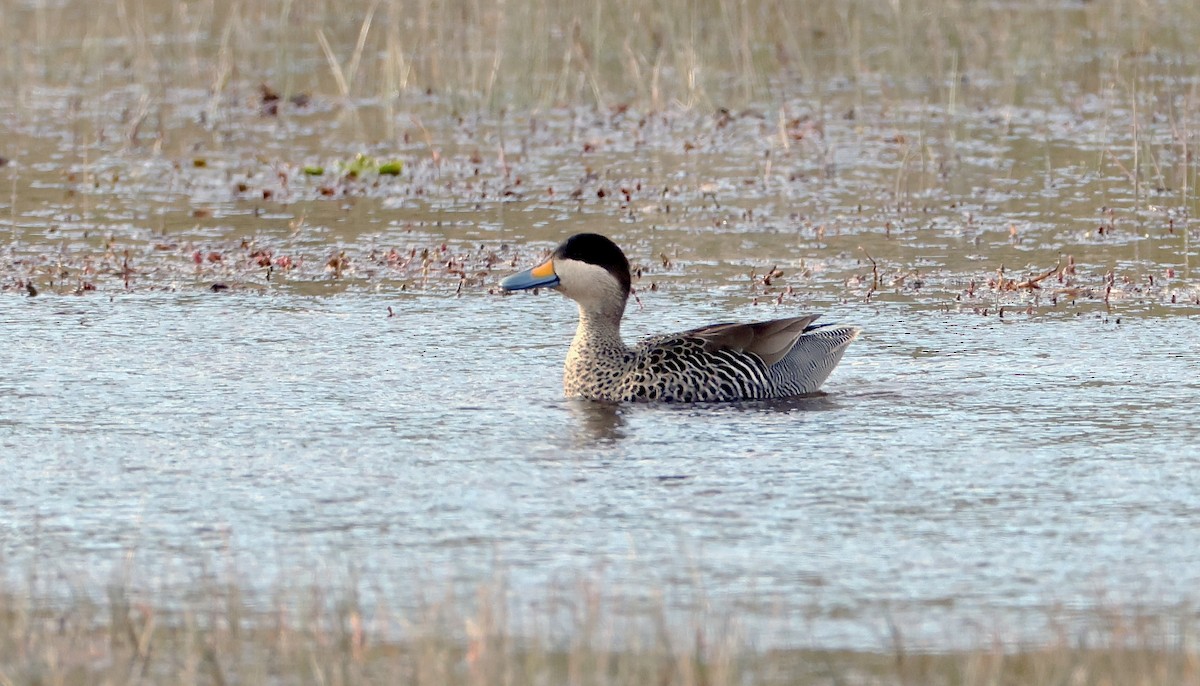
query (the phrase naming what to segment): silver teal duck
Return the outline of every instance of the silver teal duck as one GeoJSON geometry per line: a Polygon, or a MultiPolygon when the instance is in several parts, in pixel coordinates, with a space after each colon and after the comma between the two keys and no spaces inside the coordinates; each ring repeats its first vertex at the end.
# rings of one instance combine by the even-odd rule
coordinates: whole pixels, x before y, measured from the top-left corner
{"type": "Polygon", "coordinates": [[[816,325],[817,314],[752,323],[722,323],[673,334],[650,337],[629,348],[622,340],[620,327],[632,284],[628,259],[616,244],[600,234],[582,233],[563,241],[545,263],[505,278],[500,285],[509,292],[541,287],[552,288],[579,304],[579,324],[565,361],[563,381],[565,396],[602,401],[647,401],[690,402],[780,398],[814,393],[829,376],[861,329],[840,324],[816,325]]]}

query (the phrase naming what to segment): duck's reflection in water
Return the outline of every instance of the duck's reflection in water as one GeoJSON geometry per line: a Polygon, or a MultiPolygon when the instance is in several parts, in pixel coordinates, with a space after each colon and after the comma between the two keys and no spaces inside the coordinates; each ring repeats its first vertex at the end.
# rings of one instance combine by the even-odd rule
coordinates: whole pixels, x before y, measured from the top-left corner
{"type": "Polygon", "coordinates": [[[812,395],[766,400],[707,403],[651,404],[602,402],[568,398],[565,402],[573,420],[571,430],[572,440],[578,446],[616,443],[627,438],[628,413],[640,411],[679,411],[692,415],[703,413],[707,416],[729,416],[729,413],[749,413],[782,414],[833,410],[841,407],[834,394],[818,393],[812,395]]]}
{"type": "Polygon", "coordinates": [[[568,399],[566,403],[573,420],[573,437],[576,443],[582,445],[601,443],[613,443],[626,438],[624,411],[622,404],[578,399],[568,399]]]}

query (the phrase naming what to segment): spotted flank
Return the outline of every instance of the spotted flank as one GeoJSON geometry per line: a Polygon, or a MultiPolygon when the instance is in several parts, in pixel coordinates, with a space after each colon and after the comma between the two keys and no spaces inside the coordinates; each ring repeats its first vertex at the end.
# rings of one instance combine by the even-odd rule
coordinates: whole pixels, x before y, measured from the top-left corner
{"type": "Polygon", "coordinates": [[[678,333],[651,337],[630,348],[621,340],[620,327],[631,283],[628,261],[618,247],[607,238],[596,234],[576,234],[559,245],[548,262],[509,277],[500,284],[509,291],[549,285],[579,304],[580,320],[564,366],[564,391],[567,396],[606,401],[706,402],[790,397],[816,392],[839,362],[845,350],[861,331],[857,327],[837,324],[817,325],[815,315],[744,324],[720,324],[678,333]]]}

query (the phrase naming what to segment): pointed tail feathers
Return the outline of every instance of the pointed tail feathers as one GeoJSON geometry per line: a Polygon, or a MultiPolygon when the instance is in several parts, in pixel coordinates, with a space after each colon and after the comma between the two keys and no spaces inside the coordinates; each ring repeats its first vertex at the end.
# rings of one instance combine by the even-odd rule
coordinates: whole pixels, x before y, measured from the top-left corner
{"type": "Polygon", "coordinates": [[[786,356],[770,368],[779,385],[786,387],[789,392],[796,394],[807,394],[817,391],[840,361],[847,347],[861,333],[861,328],[849,325],[827,324],[808,326],[786,356]]]}

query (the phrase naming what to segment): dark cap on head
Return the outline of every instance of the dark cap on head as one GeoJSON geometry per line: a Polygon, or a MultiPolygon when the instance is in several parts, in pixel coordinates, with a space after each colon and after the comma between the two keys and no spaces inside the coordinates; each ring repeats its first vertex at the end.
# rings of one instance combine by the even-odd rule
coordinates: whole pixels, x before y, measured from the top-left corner
{"type": "Polygon", "coordinates": [[[631,274],[628,260],[619,247],[604,235],[590,233],[581,233],[570,237],[558,245],[552,256],[556,259],[570,259],[598,266],[604,268],[621,284],[626,295],[631,292],[631,274]]]}

